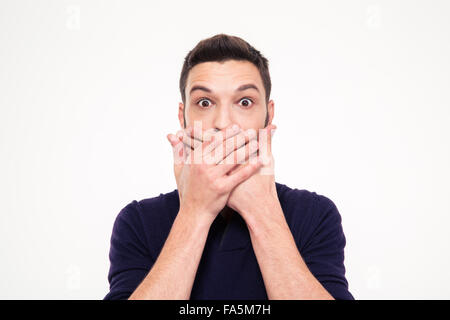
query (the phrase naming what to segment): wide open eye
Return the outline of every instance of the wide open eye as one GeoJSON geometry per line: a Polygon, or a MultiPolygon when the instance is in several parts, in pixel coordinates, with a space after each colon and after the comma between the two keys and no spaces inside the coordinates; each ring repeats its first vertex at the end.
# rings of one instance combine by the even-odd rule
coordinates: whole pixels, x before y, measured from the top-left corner
{"type": "Polygon", "coordinates": [[[244,105],[241,105],[245,108],[248,108],[252,106],[253,102],[250,98],[243,98],[239,101],[243,101],[246,102],[242,104],[244,105]]]}
{"type": "Polygon", "coordinates": [[[202,108],[206,108],[210,107],[210,103],[209,105],[204,103],[203,101],[205,101],[212,102],[208,99],[206,98],[202,98],[197,102],[197,106],[198,105],[202,108]]]}

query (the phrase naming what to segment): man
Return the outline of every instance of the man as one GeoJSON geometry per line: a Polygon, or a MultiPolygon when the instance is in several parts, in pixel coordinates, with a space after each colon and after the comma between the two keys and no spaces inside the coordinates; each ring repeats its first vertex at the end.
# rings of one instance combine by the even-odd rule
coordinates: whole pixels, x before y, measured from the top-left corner
{"type": "Polygon", "coordinates": [[[345,276],[344,257],[345,238],[341,224],[341,217],[334,203],[326,197],[306,190],[293,189],[274,181],[274,163],[271,151],[271,137],[273,133],[274,101],[269,100],[271,85],[267,59],[241,38],[220,34],[202,41],[186,56],[180,79],[180,89],[183,102],[179,104],[179,121],[183,130],[167,136],[174,152],[174,167],[177,189],[157,197],[132,202],[122,209],[115,222],[111,239],[109,280],[111,289],[104,299],[352,299],[345,276]],[[260,156],[265,138],[265,160],[260,156]]]}

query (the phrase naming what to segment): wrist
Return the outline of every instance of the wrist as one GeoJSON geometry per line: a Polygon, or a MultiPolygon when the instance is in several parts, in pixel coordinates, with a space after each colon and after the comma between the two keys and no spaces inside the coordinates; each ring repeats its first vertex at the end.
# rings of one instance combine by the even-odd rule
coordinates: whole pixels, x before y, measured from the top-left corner
{"type": "Polygon", "coordinates": [[[195,228],[200,229],[200,230],[205,229],[209,230],[210,227],[214,220],[212,215],[208,213],[204,213],[194,209],[190,208],[181,207],[177,215],[176,220],[182,220],[182,223],[186,223],[190,225],[195,228]]]}
{"type": "Polygon", "coordinates": [[[287,224],[285,217],[280,204],[278,198],[272,201],[266,201],[256,204],[252,207],[251,211],[246,211],[242,216],[244,217],[250,233],[252,235],[259,235],[262,233],[270,233],[275,228],[279,227],[284,228],[287,224]]]}

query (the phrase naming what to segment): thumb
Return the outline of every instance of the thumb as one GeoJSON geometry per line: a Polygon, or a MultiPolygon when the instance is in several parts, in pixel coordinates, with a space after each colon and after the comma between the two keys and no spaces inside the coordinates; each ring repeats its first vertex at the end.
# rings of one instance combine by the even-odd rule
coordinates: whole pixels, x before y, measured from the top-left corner
{"type": "Polygon", "coordinates": [[[169,134],[166,136],[169,142],[171,143],[172,147],[173,147],[178,143],[176,142],[180,140],[174,135],[170,133],[171,134],[169,134]]]}
{"type": "Polygon", "coordinates": [[[182,142],[179,138],[172,134],[169,134],[166,136],[172,147],[173,151],[174,161],[175,165],[178,165],[183,163],[184,157],[184,146],[182,142]]]}

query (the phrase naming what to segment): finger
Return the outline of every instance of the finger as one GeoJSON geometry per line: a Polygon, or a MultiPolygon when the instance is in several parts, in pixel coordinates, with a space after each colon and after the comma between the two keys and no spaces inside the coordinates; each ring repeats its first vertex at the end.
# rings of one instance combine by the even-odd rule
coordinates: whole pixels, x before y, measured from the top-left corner
{"type": "Polygon", "coordinates": [[[188,156],[189,156],[191,149],[192,151],[191,144],[192,143],[186,143],[186,140],[183,140],[185,133],[185,131],[183,130],[179,130],[176,134],[176,138],[182,142],[182,146],[178,148],[182,148],[183,150],[183,160],[186,161],[188,156]]]}
{"type": "Polygon", "coordinates": [[[192,127],[193,126],[188,126],[184,131],[188,137],[190,137],[200,142],[203,142],[203,134],[202,130],[198,130],[198,127],[197,129],[192,127]]]}
{"type": "Polygon", "coordinates": [[[255,161],[257,162],[250,162],[244,165],[235,172],[225,178],[226,183],[232,186],[232,188],[233,188],[247,179],[254,174],[262,167],[262,163],[259,161],[255,161]]]}
{"type": "MultiPolygon", "coordinates": [[[[236,164],[242,164],[246,162],[249,158],[251,154],[255,153],[258,149],[259,145],[257,140],[250,140],[249,143],[238,149],[234,152],[234,155],[229,155],[237,159],[233,159],[236,161],[236,164]]],[[[223,159],[225,160],[221,160],[226,162],[227,159],[223,159]]]]}
{"type": "Polygon", "coordinates": [[[233,136],[227,137],[229,138],[224,141],[216,146],[212,151],[214,155],[211,154],[209,157],[214,157],[216,163],[218,163],[225,158],[230,155],[233,151],[237,150],[248,143],[249,141],[257,139],[257,135],[256,130],[252,129],[247,129],[249,130],[241,131],[237,134],[233,136]]]}
{"type": "MultiPolygon", "coordinates": [[[[223,130],[214,133],[211,137],[209,142],[204,143],[203,154],[207,156],[216,150],[220,145],[222,149],[222,155],[228,155],[232,150],[229,152],[223,150],[224,142],[229,141],[234,141],[233,138],[239,136],[244,137],[243,133],[239,126],[235,125],[231,125],[223,130]]],[[[225,156],[224,156],[218,160],[222,160],[225,156]]]]}
{"type": "Polygon", "coordinates": [[[194,130],[196,129],[191,127],[193,126],[188,126],[185,130],[188,135],[189,136],[197,140],[202,142],[209,141],[211,137],[215,135],[216,133],[221,132],[226,135],[225,136],[226,139],[229,135],[228,134],[232,135],[239,131],[240,127],[236,124],[232,124],[225,128],[226,129],[219,130],[215,128],[210,128],[206,130],[203,131],[199,130],[194,130]]]}
{"type": "Polygon", "coordinates": [[[243,164],[239,164],[234,167],[229,171],[225,174],[230,175],[232,174],[248,163],[254,163],[258,161],[258,152],[256,151],[252,153],[251,153],[249,157],[245,159],[244,163],[243,164]]]}
{"type": "Polygon", "coordinates": [[[186,149],[186,156],[189,162],[190,163],[194,163],[198,164],[202,163],[202,147],[205,143],[201,139],[205,136],[209,134],[213,129],[209,129],[201,133],[201,130],[197,133],[195,132],[199,130],[192,129],[192,127],[188,127],[182,132],[181,138],[186,149]]]}
{"type": "Polygon", "coordinates": [[[183,142],[189,147],[191,151],[203,144],[202,154],[208,153],[212,149],[223,139],[222,133],[225,132],[225,138],[236,134],[240,131],[238,126],[231,125],[224,130],[217,130],[213,128],[208,129],[202,132],[201,130],[197,130],[191,126],[189,126],[184,130],[186,137],[183,138],[183,142]],[[210,146],[208,150],[205,151],[206,146],[210,146]]]}
{"type": "Polygon", "coordinates": [[[221,132],[222,131],[215,128],[211,128],[206,130],[205,130],[202,135],[202,141],[205,142],[211,141],[212,138],[219,132],[221,132]]]}
{"type": "Polygon", "coordinates": [[[174,162],[175,165],[178,165],[184,162],[185,157],[185,153],[183,144],[176,136],[172,134],[168,134],[166,137],[171,144],[173,152],[174,162]]]}
{"type": "MultiPolygon", "coordinates": [[[[229,154],[226,158],[222,160],[217,164],[220,169],[220,174],[222,175],[232,170],[236,170],[236,167],[250,159],[251,154],[257,154],[258,149],[259,145],[256,139],[249,141],[249,143],[244,145],[238,149],[229,154]]],[[[255,160],[251,162],[256,162],[255,160]]]]}
{"type": "Polygon", "coordinates": [[[189,136],[187,132],[183,132],[183,133],[181,137],[183,143],[188,147],[188,151],[191,152],[189,151],[193,150],[202,144],[202,142],[193,138],[190,136],[189,136]]]}
{"type": "Polygon", "coordinates": [[[180,143],[180,141],[176,136],[172,134],[168,134],[166,137],[171,144],[173,148],[179,141],[180,143]]]}
{"type": "Polygon", "coordinates": [[[222,158],[225,158],[229,155],[234,151],[239,149],[240,148],[244,145],[249,143],[250,141],[258,139],[257,138],[257,134],[256,130],[252,129],[247,130],[240,133],[235,137],[226,141],[224,147],[224,157],[222,158]]]}
{"type": "Polygon", "coordinates": [[[256,139],[249,141],[249,143],[243,145],[239,148],[230,153],[228,156],[218,162],[217,164],[241,164],[245,162],[249,157],[252,153],[257,151],[259,146],[258,142],[256,139]]]}

